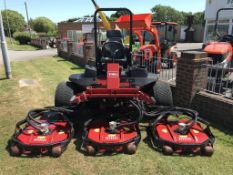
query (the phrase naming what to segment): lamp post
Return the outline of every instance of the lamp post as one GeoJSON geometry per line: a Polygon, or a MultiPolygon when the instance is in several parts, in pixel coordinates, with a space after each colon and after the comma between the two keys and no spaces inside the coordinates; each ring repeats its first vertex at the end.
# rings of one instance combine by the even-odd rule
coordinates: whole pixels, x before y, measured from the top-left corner
{"type": "Polygon", "coordinates": [[[8,55],[7,43],[6,42],[4,30],[2,16],[1,10],[0,12],[0,34],[1,46],[3,61],[5,69],[6,78],[8,79],[12,78],[11,70],[10,61],[8,55]]]}
{"type": "Polygon", "coordinates": [[[30,25],[29,17],[28,8],[26,0],[24,3],[26,12],[27,20],[29,33],[30,34],[30,38],[32,38],[31,26],[30,25]]]}

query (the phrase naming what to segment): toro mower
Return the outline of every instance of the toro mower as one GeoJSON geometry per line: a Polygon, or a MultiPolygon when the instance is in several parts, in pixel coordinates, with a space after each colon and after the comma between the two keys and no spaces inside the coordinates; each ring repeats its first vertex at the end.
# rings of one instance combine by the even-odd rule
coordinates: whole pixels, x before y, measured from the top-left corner
{"type": "Polygon", "coordinates": [[[171,109],[161,113],[157,119],[150,123],[148,130],[148,134],[152,142],[152,145],[156,148],[162,150],[163,154],[168,155],[172,155],[173,153],[184,154],[193,154],[193,155],[202,153],[207,156],[211,156],[214,152],[213,145],[215,139],[209,128],[209,123],[202,119],[198,117],[198,112],[188,109],[180,108],[176,107],[176,108],[171,109]]]}
{"type": "Polygon", "coordinates": [[[133,154],[136,150],[136,147],[140,139],[140,134],[138,128],[138,124],[142,117],[144,109],[142,106],[152,104],[172,106],[172,96],[170,87],[167,84],[157,81],[157,75],[150,73],[148,73],[146,68],[138,67],[132,64],[132,38],[133,16],[131,11],[125,8],[99,8],[94,15],[94,31],[95,39],[96,65],[94,66],[86,65],[84,74],[74,74],[69,77],[69,81],[60,83],[57,88],[55,98],[55,106],[67,106],[71,104],[78,105],[91,103],[94,110],[92,120],[85,125],[83,141],[87,153],[91,154],[95,154],[99,152],[114,151],[112,152],[126,151],[133,154]],[[118,30],[107,30],[107,40],[102,44],[98,41],[97,32],[97,13],[101,11],[123,11],[129,13],[130,23],[129,21],[130,42],[128,46],[124,46],[122,32],[118,30]],[[130,114],[126,113],[130,111],[135,111],[138,113],[130,114]],[[108,110],[107,114],[104,112],[108,110]]]}
{"type": "Polygon", "coordinates": [[[71,112],[67,109],[61,108],[49,108],[45,109],[37,109],[30,111],[25,119],[21,121],[16,124],[16,130],[10,141],[9,149],[11,156],[19,156],[23,154],[26,155],[40,155],[49,154],[54,157],[59,157],[63,152],[66,148],[73,136],[73,126],[72,124],[64,113],[71,112]]]}

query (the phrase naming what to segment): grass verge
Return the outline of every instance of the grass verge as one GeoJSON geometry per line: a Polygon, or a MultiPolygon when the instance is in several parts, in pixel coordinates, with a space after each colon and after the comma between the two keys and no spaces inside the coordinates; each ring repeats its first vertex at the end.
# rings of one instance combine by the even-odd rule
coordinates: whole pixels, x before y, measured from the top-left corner
{"type": "MultiPolygon", "coordinates": [[[[215,153],[211,158],[198,156],[193,157],[179,156],[164,156],[160,153],[150,148],[145,142],[146,133],[144,128],[142,128],[142,139],[136,154],[131,156],[122,154],[112,156],[92,157],[87,157],[76,150],[74,140],[69,144],[68,148],[60,158],[41,157],[27,158],[20,158],[10,157],[5,149],[8,140],[14,132],[15,123],[23,118],[29,109],[53,105],[54,93],[57,84],[61,81],[66,80],[69,74],[84,71],[75,65],[60,58],[46,58],[34,60],[27,62],[12,62],[13,79],[9,80],[0,80],[0,131],[1,135],[0,140],[0,174],[15,174],[19,175],[36,174],[41,174],[45,175],[56,174],[87,175],[92,174],[153,174],[167,174],[171,175],[188,174],[208,175],[209,174],[233,174],[233,138],[232,136],[213,128],[213,132],[216,137],[215,153]],[[18,81],[21,79],[33,79],[38,81],[39,85],[35,87],[27,87],[19,88],[18,81]]],[[[0,68],[0,79],[4,75],[2,66],[0,68]]]]}
{"type": "Polygon", "coordinates": [[[12,42],[11,43],[10,38],[6,38],[7,44],[9,50],[26,51],[33,51],[38,50],[38,48],[31,45],[20,45],[18,41],[17,41],[12,38],[12,42]]]}

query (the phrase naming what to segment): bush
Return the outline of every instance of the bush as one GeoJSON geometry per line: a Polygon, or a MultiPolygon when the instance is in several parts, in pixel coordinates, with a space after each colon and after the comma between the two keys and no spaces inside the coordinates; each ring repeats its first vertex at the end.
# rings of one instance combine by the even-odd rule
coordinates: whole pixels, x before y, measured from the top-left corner
{"type": "Polygon", "coordinates": [[[12,34],[18,31],[23,31],[25,28],[25,23],[26,25],[23,15],[17,12],[18,11],[8,10],[3,10],[2,13],[3,23],[5,31],[5,33],[8,37],[9,35],[8,26],[8,22],[11,29],[11,34],[12,34]],[[8,21],[7,23],[7,16],[8,17],[8,21]]]}
{"type": "Polygon", "coordinates": [[[30,34],[27,32],[15,32],[13,36],[15,40],[19,41],[20,44],[27,44],[31,41],[30,34]]]}
{"type": "Polygon", "coordinates": [[[34,30],[39,33],[48,33],[55,32],[57,29],[57,27],[55,23],[49,19],[45,17],[39,17],[37,18],[33,20],[32,19],[32,24],[33,30],[34,30]]]}

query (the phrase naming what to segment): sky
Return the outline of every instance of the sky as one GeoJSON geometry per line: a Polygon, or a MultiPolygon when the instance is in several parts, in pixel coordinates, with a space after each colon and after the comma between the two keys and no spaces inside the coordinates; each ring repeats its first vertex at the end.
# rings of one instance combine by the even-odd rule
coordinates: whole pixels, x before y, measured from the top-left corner
{"type": "MultiPolygon", "coordinates": [[[[24,2],[26,1],[28,5],[29,17],[33,19],[40,16],[45,16],[57,23],[58,22],[66,20],[70,18],[79,17],[86,15],[92,15],[94,12],[94,7],[90,0],[6,0],[7,8],[18,11],[26,18],[26,14],[24,6],[24,2]]],[[[149,13],[152,7],[159,4],[163,5],[167,5],[181,11],[192,12],[204,11],[205,5],[206,0],[148,0],[96,0],[100,7],[126,7],[130,9],[134,13],[149,13]]],[[[4,0],[0,0],[0,9],[4,9],[4,0]]]]}

